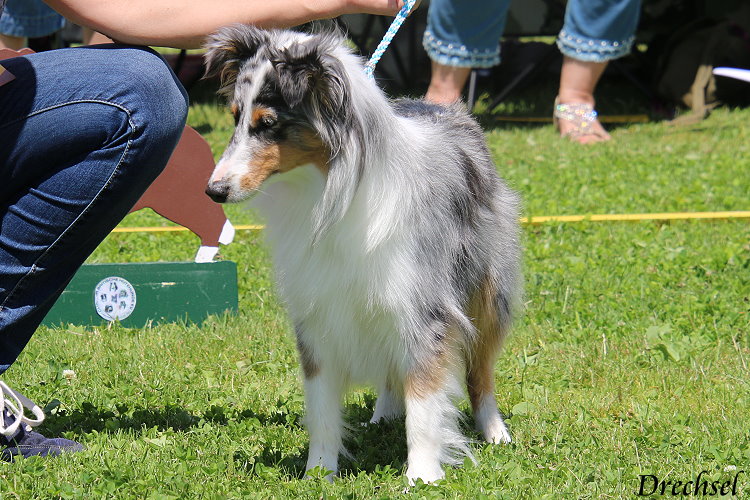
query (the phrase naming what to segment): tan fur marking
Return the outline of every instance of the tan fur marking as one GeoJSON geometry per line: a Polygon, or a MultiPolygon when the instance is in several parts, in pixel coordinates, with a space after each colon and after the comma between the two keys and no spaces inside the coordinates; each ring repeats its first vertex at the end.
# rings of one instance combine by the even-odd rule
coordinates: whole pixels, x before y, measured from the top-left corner
{"type": "Polygon", "coordinates": [[[318,141],[314,141],[314,135],[310,134],[305,139],[311,141],[300,147],[290,142],[283,142],[271,144],[256,154],[249,165],[247,174],[241,179],[240,184],[242,190],[249,191],[257,189],[264,180],[274,173],[285,173],[296,167],[308,164],[314,164],[325,174],[327,174],[328,164],[328,154],[324,146],[318,141]]]}
{"type": "Polygon", "coordinates": [[[239,108],[237,104],[232,104],[230,108],[230,110],[233,116],[236,118],[239,112],[239,108]]]}
{"type": "Polygon", "coordinates": [[[248,172],[242,178],[240,182],[240,186],[243,191],[251,191],[257,189],[266,178],[273,173],[279,170],[280,149],[278,144],[273,144],[258,152],[255,156],[248,167],[248,172]]]}
{"type": "Polygon", "coordinates": [[[290,142],[280,143],[280,171],[285,172],[295,167],[308,164],[313,164],[321,170],[323,174],[327,174],[328,170],[328,162],[329,154],[325,147],[315,135],[311,132],[304,132],[301,136],[299,145],[290,142]]]}
{"type": "Polygon", "coordinates": [[[494,365],[505,333],[501,329],[494,302],[496,291],[492,283],[486,280],[470,302],[469,312],[478,331],[477,342],[472,346],[472,350],[467,357],[467,386],[470,399],[473,409],[477,410],[483,398],[488,395],[494,396],[494,365]]]}
{"type": "Polygon", "coordinates": [[[443,342],[431,359],[424,360],[421,365],[412,370],[405,378],[404,389],[406,397],[421,398],[441,390],[446,382],[449,369],[454,366],[460,355],[460,336],[456,328],[448,327],[443,342]]]}
{"type": "Polygon", "coordinates": [[[405,398],[421,399],[440,390],[445,381],[446,373],[446,368],[442,361],[445,356],[439,356],[440,359],[436,359],[434,365],[432,363],[429,368],[425,367],[414,371],[406,376],[404,387],[405,398]]]}
{"type": "Polygon", "coordinates": [[[275,114],[270,109],[263,107],[255,107],[252,112],[250,126],[252,127],[256,127],[261,119],[267,116],[271,117],[275,117],[275,114]]]}

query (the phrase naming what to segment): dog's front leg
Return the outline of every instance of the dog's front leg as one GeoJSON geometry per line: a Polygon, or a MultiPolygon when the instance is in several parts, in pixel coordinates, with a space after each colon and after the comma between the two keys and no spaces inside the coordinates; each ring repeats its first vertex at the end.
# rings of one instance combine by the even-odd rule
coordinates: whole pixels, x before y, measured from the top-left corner
{"type": "Polygon", "coordinates": [[[418,478],[427,483],[444,478],[444,473],[441,464],[451,459],[453,455],[467,451],[465,440],[459,431],[457,423],[457,410],[450,397],[457,382],[449,370],[436,364],[431,368],[422,368],[407,375],[405,386],[406,428],[408,455],[408,466],[406,475],[412,485],[418,478]]]}
{"type": "Polygon", "coordinates": [[[343,391],[343,384],[339,377],[322,367],[317,373],[311,376],[305,375],[306,424],[310,438],[309,450],[306,471],[319,466],[331,472],[326,478],[330,481],[337,470],[338,456],[342,448],[342,432],[343,424],[341,414],[341,399],[343,391]]]}

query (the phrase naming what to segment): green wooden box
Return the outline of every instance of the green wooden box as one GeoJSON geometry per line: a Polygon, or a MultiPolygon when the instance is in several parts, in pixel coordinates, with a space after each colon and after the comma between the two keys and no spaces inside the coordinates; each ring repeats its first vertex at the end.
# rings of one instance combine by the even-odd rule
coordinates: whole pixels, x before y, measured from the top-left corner
{"type": "Polygon", "coordinates": [[[82,266],[44,320],[43,324],[50,326],[68,323],[91,326],[104,324],[109,321],[118,320],[124,327],[141,327],[150,322],[155,323],[169,322],[177,320],[200,324],[209,314],[220,314],[226,311],[236,312],[238,307],[237,268],[235,263],[229,260],[210,263],[172,262],[113,264],[92,264],[82,266]]]}

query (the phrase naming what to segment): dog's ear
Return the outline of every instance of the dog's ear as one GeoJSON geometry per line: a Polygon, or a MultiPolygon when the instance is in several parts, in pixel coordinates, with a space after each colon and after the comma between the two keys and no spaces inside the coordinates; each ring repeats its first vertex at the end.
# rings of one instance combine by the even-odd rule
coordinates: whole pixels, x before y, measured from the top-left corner
{"type": "Polygon", "coordinates": [[[342,105],[341,99],[345,98],[346,94],[342,92],[344,85],[344,72],[341,61],[335,57],[334,52],[340,41],[336,34],[329,33],[324,35],[315,35],[306,40],[298,41],[289,46],[271,51],[270,59],[277,77],[281,94],[287,104],[291,107],[295,107],[301,104],[305,99],[314,100],[326,110],[337,109],[342,105]]]}
{"type": "Polygon", "coordinates": [[[360,116],[354,108],[352,99],[351,76],[346,70],[362,71],[360,66],[349,68],[341,57],[345,53],[342,49],[343,37],[339,32],[331,31],[305,37],[284,48],[271,50],[270,59],[275,71],[280,93],[288,106],[304,108],[316,132],[330,152],[326,185],[322,196],[315,208],[313,216],[313,245],[319,240],[331,226],[341,219],[348,209],[359,184],[366,154],[364,144],[364,132],[360,116]]]}
{"type": "Polygon", "coordinates": [[[313,244],[320,240],[330,227],[341,219],[347,211],[358,187],[366,158],[365,133],[361,113],[354,108],[352,93],[352,71],[362,72],[361,66],[347,63],[343,46],[344,38],[338,31],[328,31],[301,38],[286,47],[269,50],[269,58],[273,67],[281,96],[290,107],[298,107],[304,110],[317,134],[330,152],[325,189],[314,210],[313,217],[313,244]]]}
{"type": "Polygon", "coordinates": [[[237,75],[243,62],[253,57],[258,52],[259,48],[269,43],[268,33],[250,25],[235,24],[221,29],[208,37],[204,47],[206,51],[204,58],[205,64],[205,71],[204,78],[219,77],[221,86],[218,92],[231,98],[237,75]]]}

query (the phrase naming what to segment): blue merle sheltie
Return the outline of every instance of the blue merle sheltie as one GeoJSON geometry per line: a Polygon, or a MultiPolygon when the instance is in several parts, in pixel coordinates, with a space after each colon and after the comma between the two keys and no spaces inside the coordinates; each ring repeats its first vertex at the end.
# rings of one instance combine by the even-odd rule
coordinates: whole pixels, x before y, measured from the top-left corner
{"type": "Polygon", "coordinates": [[[495,403],[493,365],[520,301],[521,287],[518,196],[499,178],[479,126],[461,106],[444,107],[417,100],[390,100],[364,72],[361,59],[350,51],[342,35],[331,31],[312,34],[235,25],[220,30],[207,41],[206,66],[208,76],[218,76],[237,125],[205,191],[217,202],[237,202],[251,197],[266,221],[266,237],[270,243],[279,290],[295,326],[306,397],[306,424],[310,438],[307,470],[319,466],[336,473],[344,425],[341,414],[342,395],[350,384],[371,383],[379,391],[371,423],[406,415],[409,480],[435,481],[443,477],[442,463],[455,464],[471,452],[459,428],[459,412],[454,403],[466,384],[478,431],[491,443],[506,443],[512,440],[495,403]]]}

